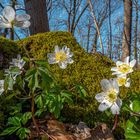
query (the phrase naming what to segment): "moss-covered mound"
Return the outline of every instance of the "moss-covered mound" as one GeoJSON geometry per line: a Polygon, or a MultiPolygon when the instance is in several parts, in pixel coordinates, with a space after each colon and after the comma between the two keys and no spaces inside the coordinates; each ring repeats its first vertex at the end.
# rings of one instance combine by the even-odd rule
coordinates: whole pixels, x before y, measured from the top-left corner
{"type": "MultiPolygon", "coordinates": [[[[51,65],[53,71],[55,75],[64,88],[71,89],[69,90],[75,91],[73,88],[75,84],[81,84],[85,86],[87,91],[88,95],[87,99],[82,101],[77,98],[76,96],[75,105],[71,106],[69,110],[70,111],[64,111],[63,114],[71,121],[79,121],[79,119],[85,121],[90,124],[94,124],[94,119],[98,118],[97,111],[97,103],[94,98],[96,93],[102,92],[101,91],[100,82],[103,78],[107,78],[108,79],[112,77],[110,69],[114,64],[111,60],[107,58],[107,57],[100,54],[96,54],[94,55],[86,53],[82,47],[77,43],[75,39],[70,33],[64,32],[50,32],[48,33],[40,34],[26,38],[21,41],[18,42],[18,45],[21,47],[25,46],[29,52],[31,57],[33,57],[37,59],[47,59],[47,53],[53,52],[54,50],[54,46],[57,45],[61,46],[66,45],[71,48],[71,49],[74,54],[74,63],[70,65],[68,65],[67,69],[64,70],[60,69],[58,65],[51,65]],[[95,116],[96,113],[96,118],[95,116]]],[[[135,72],[131,75],[132,79],[132,87],[127,89],[122,87],[121,92],[122,96],[125,96],[127,92],[140,92],[140,72],[135,72]]]]}
{"type": "Polygon", "coordinates": [[[18,52],[18,48],[16,43],[10,40],[6,39],[2,37],[0,37],[0,79],[1,79],[3,74],[2,69],[7,68],[8,68],[9,64],[9,60],[10,62],[12,58],[16,57],[16,56],[18,52]]]}

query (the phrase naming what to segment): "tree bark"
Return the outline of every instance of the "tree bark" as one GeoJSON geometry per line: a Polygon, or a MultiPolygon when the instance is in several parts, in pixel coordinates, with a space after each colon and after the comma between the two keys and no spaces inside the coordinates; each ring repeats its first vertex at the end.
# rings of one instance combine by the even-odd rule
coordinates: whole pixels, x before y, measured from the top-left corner
{"type": "Polygon", "coordinates": [[[30,33],[31,35],[39,33],[48,32],[50,31],[49,28],[48,14],[47,13],[46,0],[24,0],[25,4],[25,8],[27,12],[31,17],[31,18],[30,22],[31,20],[30,33]]]}
{"type": "Polygon", "coordinates": [[[96,18],[95,14],[93,10],[93,6],[92,5],[91,0],[87,0],[87,1],[89,4],[90,11],[94,21],[98,35],[100,42],[100,46],[102,50],[102,54],[104,54],[104,46],[103,48],[102,38],[100,33],[100,29],[96,18]]]}
{"type": "Polygon", "coordinates": [[[138,64],[138,62],[137,64],[138,60],[137,47],[137,38],[138,24],[138,0],[135,0],[135,15],[136,13],[135,19],[134,32],[134,57],[137,61],[136,62],[136,68],[138,64]]]}
{"type": "Polygon", "coordinates": [[[122,59],[123,61],[125,57],[126,59],[126,57],[131,55],[131,34],[132,18],[132,0],[123,0],[124,4],[124,28],[123,35],[122,50],[122,59]]]}

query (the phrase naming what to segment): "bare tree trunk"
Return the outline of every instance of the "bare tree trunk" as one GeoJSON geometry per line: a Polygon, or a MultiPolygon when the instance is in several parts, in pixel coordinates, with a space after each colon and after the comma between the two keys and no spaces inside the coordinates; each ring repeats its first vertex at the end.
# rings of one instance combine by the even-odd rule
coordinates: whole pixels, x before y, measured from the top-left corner
{"type": "Polygon", "coordinates": [[[30,32],[31,35],[39,33],[48,32],[50,31],[49,28],[48,14],[47,13],[46,0],[24,0],[25,4],[25,8],[27,12],[31,17],[31,21],[30,32]]]}
{"type": "Polygon", "coordinates": [[[92,0],[88,0],[89,5],[91,14],[93,18],[96,28],[96,30],[97,30],[100,42],[100,46],[102,50],[102,54],[104,54],[104,50],[101,36],[100,31],[100,27],[99,29],[98,23],[96,19],[96,17],[93,11],[93,7],[91,1],[92,0]]]}
{"type": "Polygon", "coordinates": [[[137,61],[136,62],[136,68],[138,64],[138,62],[137,64],[138,60],[137,47],[137,37],[138,23],[138,0],[135,0],[135,12],[136,16],[135,19],[134,32],[134,57],[137,61]]]}
{"type": "Polygon", "coordinates": [[[74,36],[74,27],[73,29],[75,21],[76,17],[76,3],[77,5],[76,1],[78,0],[74,0],[73,5],[73,17],[71,27],[71,32],[74,36]]]}
{"type": "Polygon", "coordinates": [[[122,50],[122,60],[124,60],[124,58],[131,55],[131,33],[132,19],[132,0],[123,0],[124,4],[124,28],[123,35],[122,50]]]}
{"type": "Polygon", "coordinates": [[[112,31],[111,18],[111,0],[109,0],[109,54],[110,60],[112,57],[112,31]]]}
{"type": "Polygon", "coordinates": [[[96,30],[94,37],[93,42],[92,52],[93,54],[96,53],[97,49],[98,34],[96,30]]]}
{"type": "Polygon", "coordinates": [[[91,27],[90,18],[89,21],[88,28],[87,41],[87,53],[89,51],[89,47],[90,37],[91,27]]]}

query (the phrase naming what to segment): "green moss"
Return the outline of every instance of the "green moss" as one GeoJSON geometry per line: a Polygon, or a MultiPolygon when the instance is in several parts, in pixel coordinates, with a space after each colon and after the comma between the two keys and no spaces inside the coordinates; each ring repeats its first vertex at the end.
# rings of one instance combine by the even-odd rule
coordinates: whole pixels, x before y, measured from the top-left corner
{"type": "Polygon", "coordinates": [[[10,40],[6,39],[2,37],[0,37],[0,69],[5,68],[7,68],[9,64],[9,62],[14,56],[15,58],[18,52],[18,48],[16,43],[10,40]]]}
{"type": "MultiPolygon", "coordinates": [[[[108,78],[112,78],[111,72],[111,68],[114,64],[111,60],[107,58],[107,57],[100,54],[96,54],[94,55],[86,53],[82,47],[77,43],[75,39],[70,33],[64,32],[50,32],[48,33],[40,34],[26,38],[21,41],[18,42],[18,44],[22,48],[23,44],[26,47],[29,52],[31,57],[33,57],[37,59],[47,59],[47,53],[53,52],[54,50],[54,46],[57,45],[61,46],[66,45],[71,48],[71,49],[74,54],[74,63],[70,65],[68,65],[67,69],[64,70],[60,69],[58,65],[51,65],[53,73],[54,73],[58,80],[64,88],[69,89],[73,89],[72,92],[73,91],[77,100],[75,100],[74,106],[69,107],[71,108],[66,107],[65,111],[63,111],[64,116],[66,117],[68,121],[72,121],[81,120],[88,122],[88,124],[94,124],[94,119],[96,118],[98,119],[95,114],[97,113],[97,102],[94,98],[97,93],[101,92],[101,90],[100,81],[105,78],[110,79],[108,78]],[[81,84],[85,86],[87,90],[88,94],[88,96],[86,100],[81,100],[77,99],[77,95],[76,91],[73,88],[75,84],[81,84]]],[[[121,91],[121,95],[125,97],[126,97],[128,91],[129,92],[140,92],[140,72],[136,71],[130,75],[130,76],[132,80],[132,84],[131,88],[125,89],[127,88],[122,88],[121,91]]]]}

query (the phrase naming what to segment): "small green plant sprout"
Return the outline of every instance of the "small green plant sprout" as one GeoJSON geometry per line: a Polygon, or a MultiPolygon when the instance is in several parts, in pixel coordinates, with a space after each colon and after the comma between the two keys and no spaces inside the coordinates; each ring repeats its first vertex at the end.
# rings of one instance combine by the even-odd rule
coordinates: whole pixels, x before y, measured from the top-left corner
{"type": "Polygon", "coordinates": [[[1,136],[7,135],[11,135],[12,133],[16,133],[16,135],[18,135],[20,139],[21,140],[27,139],[30,132],[30,129],[25,127],[24,127],[29,120],[30,120],[32,116],[31,112],[27,112],[25,113],[21,116],[16,116],[8,118],[8,121],[7,126],[8,126],[0,135],[1,136]]]}
{"type": "Polygon", "coordinates": [[[29,21],[30,19],[30,15],[26,14],[18,15],[17,16],[15,10],[10,6],[6,6],[3,10],[2,15],[0,17],[0,28],[13,28],[14,26],[22,28],[28,28],[30,25],[30,21],[29,21]]]}
{"type": "Polygon", "coordinates": [[[119,92],[119,88],[116,80],[114,77],[114,79],[106,80],[108,79],[103,79],[101,82],[101,84],[103,92],[97,94],[95,97],[96,100],[101,103],[98,108],[100,111],[104,111],[109,108],[111,109],[112,114],[119,114],[121,105],[122,105],[122,101],[121,100],[118,96],[119,92]]]}
{"type": "Polygon", "coordinates": [[[71,57],[73,56],[73,53],[69,50],[71,49],[66,46],[64,46],[61,50],[56,44],[55,48],[54,53],[48,53],[48,55],[47,55],[49,59],[48,60],[49,64],[53,64],[58,63],[58,64],[61,69],[65,69],[66,68],[68,63],[71,64],[74,62],[71,57]]]}

